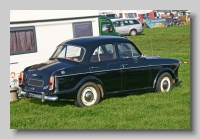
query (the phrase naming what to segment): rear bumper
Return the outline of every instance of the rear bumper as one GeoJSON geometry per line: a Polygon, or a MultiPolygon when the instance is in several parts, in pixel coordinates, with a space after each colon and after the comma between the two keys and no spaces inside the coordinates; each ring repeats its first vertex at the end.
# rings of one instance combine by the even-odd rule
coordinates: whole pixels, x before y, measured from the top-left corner
{"type": "Polygon", "coordinates": [[[138,33],[141,33],[145,30],[142,28],[137,30],[138,33]]]}
{"type": "Polygon", "coordinates": [[[22,91],[21,87],[19,87],[18,90],[18,94],[19,98],[21,96],[23,96],[31,98],[36,98],[41,99],[42,102],[45,102],[45,100],[52,101],[57,101],[58,99],[58,97],[56,96],[46,96],[44,92],[41,92],[41,94],[35,94],[22,91]]]}

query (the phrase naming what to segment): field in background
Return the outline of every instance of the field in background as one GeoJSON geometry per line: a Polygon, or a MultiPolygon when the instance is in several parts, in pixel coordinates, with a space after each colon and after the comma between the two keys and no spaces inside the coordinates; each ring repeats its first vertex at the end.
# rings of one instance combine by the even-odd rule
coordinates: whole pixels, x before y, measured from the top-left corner
{"type": "MultiPolygon", "coordinates": [[[[47,102],[43,103],[37,99],[22,99],[18,101],[10,103],[10,129],[190,129],[191,125],[190,120],[190,64],[181,64],[179,71],[179,76],[182,80],[182,82],[179,86],[175,86],[171,92],[165,93],[151,93],[153,92],[117,97],[113,97],[104,99],[97,105],[89,107],[79,108],[75,106],[72,102],[61,101],[57,102],[47,102]]],[[[126,36],[137,45],[141,52],[147,55],[159,55],[163,57],[167,57],[176,58],[183,62],[190,62],[190,26],[172,26],[164,28],[144,28],[144,32],[137,36],[126,36]]]]}

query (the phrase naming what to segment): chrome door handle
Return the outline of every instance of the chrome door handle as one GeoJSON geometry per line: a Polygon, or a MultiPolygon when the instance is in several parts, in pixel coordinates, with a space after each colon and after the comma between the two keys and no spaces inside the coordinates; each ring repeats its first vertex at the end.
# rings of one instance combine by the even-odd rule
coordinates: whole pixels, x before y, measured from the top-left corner
{"type": "Polygon", "coordinates": [[[122,64],[121,67],[125,68],[123,67],[128,65],[129,64],[122,64]]]}
{"type": "Polygon", "coordinates": [[[92,69],[96,69],[100,67],[91,67],[92,69]]]}

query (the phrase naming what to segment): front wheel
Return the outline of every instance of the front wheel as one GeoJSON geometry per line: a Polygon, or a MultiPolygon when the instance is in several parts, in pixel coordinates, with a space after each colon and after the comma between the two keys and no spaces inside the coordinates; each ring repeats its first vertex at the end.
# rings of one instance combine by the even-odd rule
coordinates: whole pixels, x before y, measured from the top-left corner
{"type": "Polygon", "coordinates": [[[166,72],[162,74],[161,74],[158,79],[156,85],[156,90],[154,91],[159,92],[170,92],[168,91],[172,90],[173,85],[172,80],[172,78],[170,74],[166,72]]]}
{"type": "Polygon", "coordinates": [[[79,107],[88,106],[95,105],[93,104],[98,104],[100,100],[100,93],[99,89],[95,83],[91,82],[86,82],[88,83],[83,84],[79,90],[77,95],[77,99],[75,101],[75,105],[79,107]]]}

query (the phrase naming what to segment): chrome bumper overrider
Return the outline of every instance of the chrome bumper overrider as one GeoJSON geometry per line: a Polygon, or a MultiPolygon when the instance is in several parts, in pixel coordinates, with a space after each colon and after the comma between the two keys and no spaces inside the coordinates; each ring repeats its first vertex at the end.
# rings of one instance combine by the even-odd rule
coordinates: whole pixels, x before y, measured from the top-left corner
{"type": "Polygon", "coordinates": [[[29,93],[22,91],[21,87],[18,87],[18,91],[16,92],[18,92],[18,96],[23,96],[28,97],[37,98],[42,100],[42,102],[45,102],[45,100],[53,101],[57,101],[58,99],[58,97],[56,96],[46,96],[44,92],[41,92],[41,94],[37,94],[29,93]]]}

